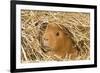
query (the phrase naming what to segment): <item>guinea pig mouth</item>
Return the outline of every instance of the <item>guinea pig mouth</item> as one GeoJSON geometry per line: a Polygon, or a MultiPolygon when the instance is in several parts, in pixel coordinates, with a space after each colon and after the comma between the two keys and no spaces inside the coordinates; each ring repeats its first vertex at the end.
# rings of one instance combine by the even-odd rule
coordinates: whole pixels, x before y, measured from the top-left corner
{"type": "Polygon", "coordinates": [[[51,47],[47,46],[43,46],[47,52],[49,51],[53,51],[53,49],[51,47]]]}

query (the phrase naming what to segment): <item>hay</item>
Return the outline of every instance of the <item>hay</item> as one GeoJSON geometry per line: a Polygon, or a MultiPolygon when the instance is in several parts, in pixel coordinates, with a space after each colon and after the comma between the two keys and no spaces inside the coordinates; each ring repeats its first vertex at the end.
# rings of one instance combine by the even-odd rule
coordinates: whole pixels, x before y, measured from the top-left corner
{"type": "Polygon", "coordinates": [[[57,23],[60,28],[63,29],[64,32],[66,32],[66,28],[72,35],[72,37],[71,37],[75,43],[74,47],[75,46],[77,46],[79,48],[80,52],[79,56],[75,59],[78,60],[82,60],[89,59],[90,57],[90,15],[89,13],[73,12],[59,12],[45,11],[25,10],[21,10],[21,61],[22,63],[27,62],[33,62],[48,61],[57,60],[55,61],[67,60],[71,60],[70,58],[60,59],[60,58],[56,56],[50,57],[50,56],[46,54],[47,49],[43,47],[42,42],[42,37],[41,37],[43,34],[47,25],[47,23],[49,23],[53,22],[57,23]],[[64,27],[65,29],[62,28],[64,27]]]}

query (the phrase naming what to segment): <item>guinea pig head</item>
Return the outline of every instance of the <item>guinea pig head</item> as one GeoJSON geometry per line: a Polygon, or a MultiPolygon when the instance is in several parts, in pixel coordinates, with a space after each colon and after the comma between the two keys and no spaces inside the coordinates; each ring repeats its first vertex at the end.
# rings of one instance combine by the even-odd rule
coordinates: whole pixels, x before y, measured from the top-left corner
{"type": "Polygon", "coordinates": [[[43,44],[46,48],[47,47],[51,48],[51,50],[60,51],[64,50],[65,52],[65,48],[66,49],[70,48],[71,44],[71,39],[69,39],[69,35],[67,35],[63,32],[64,31],[60,29],[57,24],[48,24],[46,29],[44,33],[42,38],[43,40],[43,44]]]}

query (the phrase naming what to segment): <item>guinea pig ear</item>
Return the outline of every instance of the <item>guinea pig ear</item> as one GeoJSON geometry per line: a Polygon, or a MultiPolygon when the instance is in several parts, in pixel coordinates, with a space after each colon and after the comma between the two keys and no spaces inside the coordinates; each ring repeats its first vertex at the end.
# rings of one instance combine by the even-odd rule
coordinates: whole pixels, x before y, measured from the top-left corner
{"type": "Polygon", "coordinates": [[[41,24],[41,21],[37,21],[35,24],[35,26],[39,26],[37,25],[41,24]]]}
{"type": "Polygon", "coordinates": [[[46,25],[48,24],[48,22],[44,22],[41,24],[46,25]]]}
{"type": "Polygon", "coordinates": [[[46,27],[48,23],[49,22],[45,22],[38,20],[40,21],[35,22],[35,24],[33,24],[37,27],[38,25],[40,29],[42,28],[46,28],[46,27]]]}
{"type": "Polygon", "coordinates": [[[41,24],[43,26],[41,28],[47,29],[46,28],[48,24],[48,22],[45,22],[41,24]]]}

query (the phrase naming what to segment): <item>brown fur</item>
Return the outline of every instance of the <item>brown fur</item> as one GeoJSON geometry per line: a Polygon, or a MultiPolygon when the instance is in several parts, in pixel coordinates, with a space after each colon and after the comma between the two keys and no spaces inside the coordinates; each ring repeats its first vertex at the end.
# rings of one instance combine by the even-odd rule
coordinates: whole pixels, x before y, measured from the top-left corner
{"type": "Polygon", "coordinates": [[[69,56],[69,54],[72,59],[76,58],[74,57],[77,56],[77,49],[75,48],[73,48],[73,42],[71,38],[71,34],[69,32],[65,32],[68,34],[65,34],[63,30],[58,27],[57,24],[53,23],[49,23],[51,24],[48,24],[44,34],[43,35],[42,40],[43,38],[43,45],[47,47],[50,47],[49,55],[52,55],[50,56],[54,55],[59,56],[57,57],[64,58],[66,55],[69,56]]]}

